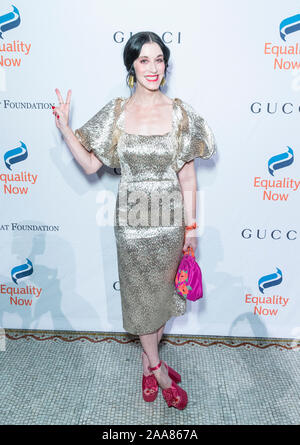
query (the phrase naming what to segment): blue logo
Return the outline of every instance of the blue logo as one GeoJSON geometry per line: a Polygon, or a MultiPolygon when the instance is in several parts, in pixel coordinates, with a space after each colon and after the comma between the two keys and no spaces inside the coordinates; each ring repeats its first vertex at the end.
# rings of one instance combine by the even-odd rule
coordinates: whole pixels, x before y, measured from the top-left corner
{"type": "Polygon", "coordinates": [[[288,147],[288,148],[287,152],[282,153],[278,155],[271,157],[268,162],[268,168],[269,172],[273,177],[274,175],[274,170],[278,170],[278,169],[286,167],[290,165],[294,162],[294,154],[292,148],[288,147]]]}
{"type": "Polygon", "coordinates": [[[20,142],[20,146],[16,148],[12,149],[8,151],[4,154],[4,159],[6,167],[10,170],[11,170],[11,165],[15,163],[20,162],[26,159],[28,156],[27,148],[25,144],[21,141],[20,142]]]}
{"type": "Polygon", "coordinates": [[[0,38],[3,39],[2,34],[2,33],[19,26],[21,20],[20,19],[20,14],[17,8],[13,5],[13,11],[0,16],[0,38]]]}
{"type": "Polygon", "coordinates": [[[280,24],[279,29],[281,38],[285,41],[286,41],[286,35],[290,34],[299,30],[300,30],[300,14],[296,14],[296,15],[290,17],[283,20],[280,24]]]}
{"type": "Polygon", "coordinates": [[[14,284],[18,284],[17,281],[19,279],[32,274],[33,272],[33,266],[31,261],[27,258],[26,257],[27,263],[15,267],[11,270],[11,274],[12,280],[16,283],[14,284]]]}
{"type": "Polygon", "coordinates": [[[264,293],[264,290],[267,288],[275,286],[281,283],[282,281],[282,273],[280,269],[279,268],[275,268],[277,269],[277,272],[272,274],[267,275],[260,278],[258,282],[258,286],[261,293],[264,293]]]}

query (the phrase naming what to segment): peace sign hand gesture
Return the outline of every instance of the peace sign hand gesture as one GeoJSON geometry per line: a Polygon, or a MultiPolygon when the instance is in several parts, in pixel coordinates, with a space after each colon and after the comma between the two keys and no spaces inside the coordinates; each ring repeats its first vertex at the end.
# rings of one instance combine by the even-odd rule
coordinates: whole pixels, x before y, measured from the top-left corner
{"type": "Polygon", "coordinates": [[[69,115],[70,105],[71,94],[71,90],[69,88],[67,95],[66,101],[65,103],[60,92],[56,87],[55,91],[57,95],[59,103],[59,107],[52,107],[53,109],[53,113],[56,117],[55,122],[58,129],[63,132],[68,126],[69,115]]]}

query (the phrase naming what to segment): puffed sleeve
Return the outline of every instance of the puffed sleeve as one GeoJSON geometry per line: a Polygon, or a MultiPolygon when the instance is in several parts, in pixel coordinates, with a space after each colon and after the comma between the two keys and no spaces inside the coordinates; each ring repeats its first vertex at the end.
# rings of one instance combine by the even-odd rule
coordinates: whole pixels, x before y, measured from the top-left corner
{"type": "Polygon", "coordinates": [[[208,159],[216,153],[217,145],[213,132],[205,120],[195,111],[193,107],[179,99],[178,102],[180,110],[180,115],[178,127],[178,143],[177,152],[174,160],[173,167],[177,173],[182,168],[184,164],[198,157],[204,159],[208,159]]]}
{"type": "Polygon", "coordinates": [[[106,165],[112,168],[120,168],[120,162],[117,151],[118,135],[119,132],[115,124],[119,108],[120,100],[117,98],[112,99],[105,105],[92,117],[83,125],[79,128],[75,130],[75,135],[82,145],[90,152],[92,151],[99,160],[106,165]]]}

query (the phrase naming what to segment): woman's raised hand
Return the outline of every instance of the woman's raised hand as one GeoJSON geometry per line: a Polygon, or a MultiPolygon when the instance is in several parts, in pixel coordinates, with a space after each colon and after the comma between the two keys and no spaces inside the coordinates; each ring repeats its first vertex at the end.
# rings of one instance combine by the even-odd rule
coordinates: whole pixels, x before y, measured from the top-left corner
{"type": "Polygon", "coordinates": [[[55,91],[57,95],[59,104],[57,107],[52,107],[53,109],[53,113],[55,116],[55,121],[57,128],[61,130],[61,131],[65,130],[68,126],[69,116],[70,105],[71,95],[71,91],[69,88],[67,95],[66,101],[65,103],[60,92],[56,87],[55,91]]]}

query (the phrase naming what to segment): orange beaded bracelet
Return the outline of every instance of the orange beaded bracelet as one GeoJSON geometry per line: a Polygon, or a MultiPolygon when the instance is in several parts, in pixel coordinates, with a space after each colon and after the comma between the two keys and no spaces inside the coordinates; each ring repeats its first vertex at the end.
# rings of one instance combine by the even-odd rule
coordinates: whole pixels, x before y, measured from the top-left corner
{"type": "Polygon", "coordinates": [[[193,224],[189,226],[185,226],[185,231],[192,230],[197,228],[196,222],[193,223],[193,224]]]}

